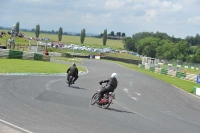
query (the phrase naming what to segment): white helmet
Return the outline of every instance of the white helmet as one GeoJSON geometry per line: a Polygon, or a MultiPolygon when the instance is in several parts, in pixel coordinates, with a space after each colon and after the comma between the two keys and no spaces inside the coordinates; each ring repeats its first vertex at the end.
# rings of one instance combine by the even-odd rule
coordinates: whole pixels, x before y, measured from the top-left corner
{"type": "Polygon", "coordinates": [[[111,78],[117,78],[117,73],[112,73],[111,78]]]}

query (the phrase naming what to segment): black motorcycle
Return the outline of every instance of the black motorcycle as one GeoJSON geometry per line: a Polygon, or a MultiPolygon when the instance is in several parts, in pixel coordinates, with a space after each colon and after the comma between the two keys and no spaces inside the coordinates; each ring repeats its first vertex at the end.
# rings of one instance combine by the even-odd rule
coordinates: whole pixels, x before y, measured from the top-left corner
{"type": "Polygon", "coordinates": [[[70,75],[69,77],[68,86],[69,88],[71,84],[72,85],[74,77],[70,75]]]}

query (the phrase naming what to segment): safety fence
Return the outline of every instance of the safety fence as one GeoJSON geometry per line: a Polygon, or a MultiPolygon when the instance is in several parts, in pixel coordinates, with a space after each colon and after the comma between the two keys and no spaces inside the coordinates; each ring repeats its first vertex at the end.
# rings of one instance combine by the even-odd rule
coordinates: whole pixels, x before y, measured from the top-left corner
{"type": "Polygon", "coordinates": [[[3,58],[16,59],[32,60],[45,61],[50,61],[50,56],[39,54],[32,52],[17,51],[13,50],[5,49],[0,49],[0,58],[3,58]]]}
{"type": "Polygon", "coordinates": [[[148,65],[139,64],[139,67],[144,69],[148,69],[150,71],[161,74],[166,75],[173,76],[171,77],[176,77],[181,79],[188,80],[195,82],[196,82],[197,76],[197,74],[192,74],[180,72],[178,71],[165,69],[156,67],[148,67],[148,65]]]}
{"type": "MultiPolygon", "coordinates": [[[[147,69],[148,70],[159,74],[168,75],[172,77],[176,77],[181,79],[190,81],[195,82],[197,82],[197,77],[200,75],[195,74],[185,73],[173,70],[170,70],[157,67],[154,67],[142,64],[139,64],[138,66],[143,69],[147,69]]],[[[200,97],[200,87],[194,87],[193,90],[192,94],[193,92],[195,95],[199,95],[200,97]]],[[[200,77],[199,78],[200,80],[200,77]]]]}
{"type": "MultiPolygon", "coordinates": [[[[196,70],[199,70],[199,67],[198,66],[194,67],[196,66],[190,66],[180,65],[170,64],[166,64],[170,67],[174,66],[172,67],[183,68],[188,68],[196,70]]],[[[163,64],[164,63],[160,64],[163,65],[163,64]]]]}

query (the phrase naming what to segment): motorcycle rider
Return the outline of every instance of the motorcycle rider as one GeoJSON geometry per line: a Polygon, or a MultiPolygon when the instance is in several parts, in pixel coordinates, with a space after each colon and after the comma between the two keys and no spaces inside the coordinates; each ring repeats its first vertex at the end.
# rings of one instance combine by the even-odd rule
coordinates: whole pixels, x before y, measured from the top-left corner
{"type": "Polygon", "coordinates": [[[69,82],[69,79],[70,75],[74,77],[73,82],[72,80],[72,84],[75,84],[75,82],[78,78],[79,77],[78,74],[78,68],[77,68],[75,63],[73,63],[73,64],[69,69],[68,67],[67,74],[68,72],[67,77],[67,82],[69,82]]]}
{"type": "Polygon", "coordinates": [[[101,99],[105,93],[111,92],[115,92],[113,91],[117,88],[118,84],[117,77],[117,73],[112,73],[111,76],[112,77],[107,80],[103,80],[99,82],[100,86],[102,83],[107,83],[106,86],[103,86],[100,91],[98,97],[98,102],[96,103],[100,104],[101,99]]]}

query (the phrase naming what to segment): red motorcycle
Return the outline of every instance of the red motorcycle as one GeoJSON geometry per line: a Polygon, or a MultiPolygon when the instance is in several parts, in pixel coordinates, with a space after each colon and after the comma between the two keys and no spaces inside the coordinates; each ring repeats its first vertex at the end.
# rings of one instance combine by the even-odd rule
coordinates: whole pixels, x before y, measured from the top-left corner
{"type": "MultiPolygon", "coordinates": [[[[115,93],[113,92],[109,92],[105,94],[104,94],[102,99],[101,100],[99,104],[98,102],[98,106],[103,107],[101,108],[107,109],[110,105],[111,104],[113,99],[115,99],[115,93]]],[[[91,105],[93,105],[97,103],[98,101],[98,97],[100,90],[98,90],[92,97],[90,101],[91,105]]]]}

